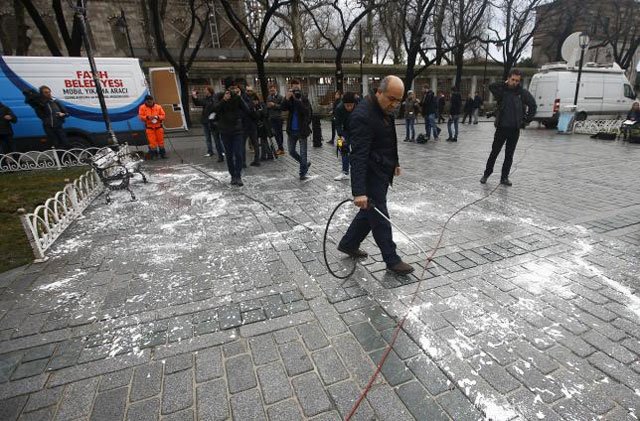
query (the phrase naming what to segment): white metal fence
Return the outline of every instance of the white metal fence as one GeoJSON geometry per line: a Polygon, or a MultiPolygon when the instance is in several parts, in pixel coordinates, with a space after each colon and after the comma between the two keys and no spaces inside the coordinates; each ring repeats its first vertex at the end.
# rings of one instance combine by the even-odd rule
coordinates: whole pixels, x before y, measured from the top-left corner
{"type": "MultiPolygon", "coordinates": [[[[88,165],[84,161],[91,158],[98,152],[106,148],[91,147],[86,149],[78,149],[80,148],[66,150],[56,149],[52,149],[44,151],[33,151],[22,153],[18,153],[0,154],[0,173],[4,173],[29,170],[42,169],[50,169],[88,165]]],[[[120,146],[120,150],[127,155],[129,152],[127,144],[120,146]]]]}
{"type": "Polygon", "coordinates": [[[620,119],[611,119],[609,120],[587,120],[579,121],[575,122],[573,128],[573,132],[579,134],[589,134],[591,135],[599,133],[613,133],[618,134],[624,120],[620,119]]]}
{"type": "Polygon", "coordinates": [[[54,197],[48,199],[44,204],[37,207],[32,213],[28,213],[23,209],[18,210],[22,224],[34,253],[37,262],[46,260],[45,252],[70,224],[79,217],[92,200],[100,194],[104,187],[94,170],[90,170],[71,183],[67,184],[62,191],[57,192],[54,197]]]}

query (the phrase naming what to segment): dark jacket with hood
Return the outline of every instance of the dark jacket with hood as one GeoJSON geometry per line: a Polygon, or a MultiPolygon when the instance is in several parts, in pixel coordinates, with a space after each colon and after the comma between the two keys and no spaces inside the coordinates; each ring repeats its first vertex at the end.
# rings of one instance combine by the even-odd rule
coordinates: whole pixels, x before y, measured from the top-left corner
{"type": "Polygon", "coordinates": [[[0,135],[12,135],[13,131],[12,124],[15,124],[17,122],[17,118],[11,109],[4,104],[0,103],[0,135]],[[11,120],[6,120],[4,117],[8,115],[11,116],[11,120]]]}
{"type": "Polygon", "coordinates": [[[534,98],[528,91],[519,86],[514,89],[509,89],[504,82],[496,82],[489,85],[489,89],[494,96],[497,102],[495,123],[494,124],[496,128],[503,127],[501,128],[520,129],[532,121],[537,111],[537,106],[534,98]]]}
{"type": "Polygon", "coordinates": [[[354,196],[367,195],[368,182],[383,183],[392,183],[395,169],[399,164],[395,123],[393,115],[386,115],[378,103],[376,95],[369,95],[358,104],[350,116],[349,125],[350,142],[352,149],[350,156],[352,192],[354,196]]]}
{"type": "Polygon", "coordinates": [[[640,110],[636,111],[632,110],[630,110],[627,115],[627,120],[632,120],[638,122],[640,122],[640,110]]]}
{"type": "Polygon", "coordinates": [[[294,112],[298,112],[298,134],[300,138],[306,138],[311,135],[311,131],[312,107],[307,97],[303,93],[300,99],[298,99],[292,96],[290,99],[284,99],[280,108],[284,111],[288,111],[286,130],[288,134],[292,134],[292,121],[294,112]]]}

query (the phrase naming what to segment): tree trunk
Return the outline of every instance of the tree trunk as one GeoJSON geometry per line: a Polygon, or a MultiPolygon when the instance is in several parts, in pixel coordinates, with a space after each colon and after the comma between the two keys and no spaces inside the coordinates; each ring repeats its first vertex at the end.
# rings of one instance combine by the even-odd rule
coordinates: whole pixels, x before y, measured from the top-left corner
{"type": "Polygon", "coordinates": [[[30,42],[27,38],[27,28],[25,20],[24,8],[20,0],[14,0],[14,6],[16,25],[17,32],[16,41],[15,48],[16,46],[16,55],[20,56],[27,55],[29,47],[30,42]]]}
{"type": "Polygon", "coordinates": [[[52,56],[63,56],[62,52],[56,42],[54,38],[46,24],[40,15],[38,10],[31,0],[20,0],[22,4],[29,14],[36,27],[42,36],[52,56]]]}
{"type": "Polygon", "coordinates": [[[185,121],[188,127],[191,127],[190,108],[189,98],[190,98],[189,86],[188,71],[184,65],[180,65],[178,70],[178,74],[180,85],[181,99],[181,103],[185,117],[185,121]]]}
{"type": "Polygon", "coordinates": [[[455,56],[456,73],[455,80],[455,86],[461,86],[461,82],[464,63],[464,48],[460,46],[456,49],[455,56]]]}
{"type": "Polygon", "coordinates": [[[304,37],[301,25],[301,17],[299,0],[291,0],[291,17],[290,15],[291,24],[293,56],[293,62],[300,63],[304,63],[304,37]]]}
{"type": "Polygon", "coordinates": [[[342,55],[342,51],[338,51],[336,55],[335,64],[336,68],[335,72],[336,82],[336,90],[339,91],[344,92],[344,79],[343,81],[344,76],[343,72],[342,55]]]}
{"type": "MultiPolygon", "coordinates": [[[[410,90],[414,80],[415,76],[415,68],[417,55],[417,51],[409,50],[407,56],[407,60],[406,71],[404,81],[405,87],[405,91],[410,90]]],[[[416,95],[417,97],[417,92],[416,95]]]]}
{"type": "Polygon", "coordinates": [[[265,62],[264,57],[260,56],[254,56],[254,60],[256,64],[258,79],[260,83],[260,90],[262,97],[263,101],[265,101],[269,94],[267,74],[266,75],[265,62]]]}

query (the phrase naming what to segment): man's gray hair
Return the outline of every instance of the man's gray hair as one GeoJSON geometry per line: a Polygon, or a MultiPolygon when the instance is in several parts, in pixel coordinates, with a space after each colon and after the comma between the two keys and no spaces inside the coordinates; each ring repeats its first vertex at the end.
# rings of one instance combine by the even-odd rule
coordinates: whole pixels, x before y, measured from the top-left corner
{"type": "Polygon", "coordinates": [[[390,75],[383,78],[378,87],[377,91],[381,93],[386,93],[388,89],[389,85],[392,80],[400,80],[402,83],[402,80],[396,76],[392,75],[390,75]]]}

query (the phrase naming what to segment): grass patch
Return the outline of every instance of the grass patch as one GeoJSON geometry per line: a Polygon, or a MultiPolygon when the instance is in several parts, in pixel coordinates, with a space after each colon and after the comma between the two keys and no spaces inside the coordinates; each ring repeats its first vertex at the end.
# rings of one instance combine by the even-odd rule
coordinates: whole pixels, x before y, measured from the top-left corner
{"type": "Polygon", "coordinates": [[[34,258],[32,250],[22,226],[17,212],[17,208],[24,208],[27,212],[31,212],[39,205],[43,204],[48,198],[52,197],[65,186],[65,179],[73,180],[88,171],[88,167],[76,167],[59,170],[41,170],[25,171],[0,175],[0,273],[5,271],[31,262],[34,258]]]}

